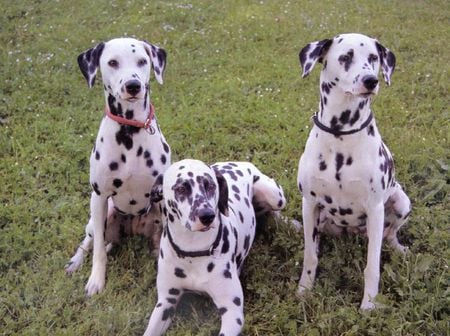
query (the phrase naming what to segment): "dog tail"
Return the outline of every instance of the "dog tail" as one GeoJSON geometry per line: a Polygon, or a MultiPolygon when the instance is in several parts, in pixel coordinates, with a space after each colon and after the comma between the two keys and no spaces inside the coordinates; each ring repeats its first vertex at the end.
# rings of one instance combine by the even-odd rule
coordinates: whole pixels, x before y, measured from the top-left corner
{"type": "Polygon", "coordinates": [[[260,171],[254,166],[252,167],[253,175],[253,197],[252,201],[256,216],[259,217],[271,212],[282,210],[286,205],[286,201],[282,187],[273,179],[264,174],[260,171]]]}

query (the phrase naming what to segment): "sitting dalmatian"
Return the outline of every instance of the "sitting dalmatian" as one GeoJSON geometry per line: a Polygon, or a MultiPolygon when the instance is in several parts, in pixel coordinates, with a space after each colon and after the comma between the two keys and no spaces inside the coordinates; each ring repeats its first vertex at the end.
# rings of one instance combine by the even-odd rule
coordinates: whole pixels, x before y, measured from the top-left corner
{"type": "Polygon", "coordinates": [[[152,201],[160,202],[163,214],[164,228],[161,240],[157,279],[158,299],[145,332],[145,336],[155,336],[163,334],[170,324],[178,302],[185,291],[192,291],[206,293],[212,298],[221,316],[221,324],[220,335],[235,336],[241,333],[244,321],[243,310],[244,300],[239,275],[244,260],[248,254],[254,238],[256,225],[255,212],[258,216],[282,209],[286,203],[282,188],[272,179],[262,173],[251,163],[239,162],[216,163],[211,167],[200,161],[194,160],[183,160],[172,164],[155,185],[152,192],[152,201]]]}
{"type": "Polygon", "coordinates": [[[319,232],[324,231],[338,233],[342,231],[368,233],[368,250],[367,265],[364,271],[364,291],[361,309],[374,309],[380,275],[380,259],[383,236],[393,249],[403,252],[407,249],[400,244],[397,238],[397,232],[406,222],[411,210],[410,200],[394,177],[394,166],[392,157],[377,128],[370,104],[373,97],[379,90],[378,72],[381,67],[386,82],[390,85],[390,78],[395,66],[395,55],[375,39],[359,34],[344,34],[331,38],[307,44],[300,52],[300,60],[303,71],[303,77],[307,76],[317,62],[324,63],[320,78],[320,99],[319,110],[313,118],[314,125],[311,131],[299,163],[298,186],[303,195],[302,208],[304,227],[305,247],[303,268],[298,291],[299,295],[312,287],[318,262],[318,250],[319,232]]]}
{"type": "MultiPolygon", "coordinates": [[[[149,82],[152,68],[158,82],[162,85],[167,53],[162,49],[146,42],[130,38],[117,38],[98,45],[80,54],[78,58],[80,69],[91,88],[94,84],[98,68],[101,71],[105,98],[105,111],[90,158],[90,182],[92,189],[90,204],[90,218],[86,228],[86,236],[75,254],[66,266],[66,270],[69,274],[79,268],[83,261],[84,253],[90,249],[93,241],[93,260],[92,271],[85,289],[88,296],[101,292],[105,286],[106,264],[107,260],[105,238],[111,240],[106,243],[114,243],[114,236],[121,227],[132,225],[133,220],[125,219],[114,219],[114,212],[130,216],[147,216],[136,220],[138,231],[151,236],[158,235],[159,229],[146,226],[158,225],[160,216],[159,207],[154,207],[149,211],[150,191],[158,175],[164,172],[170,164],[171,158],[170,148],[161,132],[154,113],[155,108],[151,105],[149,82]],[[109,233],[113,235],[105,237],[105,227],[109,233]]],[[[127,230],[133,233],[133,227],[127,230]]]]}

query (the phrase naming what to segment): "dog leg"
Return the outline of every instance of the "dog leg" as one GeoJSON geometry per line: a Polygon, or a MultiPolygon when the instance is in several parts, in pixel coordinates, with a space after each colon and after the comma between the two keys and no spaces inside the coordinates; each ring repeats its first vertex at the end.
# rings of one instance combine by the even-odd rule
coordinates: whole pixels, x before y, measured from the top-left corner
{"type": "Polygon", "coordinates": [[[318,262],[318,232],[319,217],[317,204],[303,197],[302,204],[303,222],[305,246],[304,251],[304,257],[302,274],[299,283],[299,287],[297,292],[297,296],[301,296],[306,289],[311,289],[314,281],[318,262]]]}
{"type": "Polygon", "coordinates": [[[368,217],[367,222],[368,250],[367,264],[364,273],[364,290],[363,299],[361,305],[361,309],[366,310],[375,308],[375,298],[378,292],[380,273],[380,263],[384,221],[384,205],[382,203],[369,208],[367,212],[368,217]]]}
{"type": "Polygon", "coordinates": [[[79,269],[83,262],[85,255],[90,251],[92,247],[93,233],[93,225],[90,219],[85,229],[86,233],[86,236],[77,249],[76,252],[65,266],[65,270],[68,275],[79,269]]]}
{"type": "Polygon", "coordinates": [[[91,212],[91,218],[93,225],[94,234],[93,241],[93,262],[91,274],[85,288],[86,294],[87,296],[91,296],[102,291],[105,284],[106,264],[107,260],[104,236],[106,222],[107,208],[107,200],[93,192],[91,198],[90,206],[91,212]]]}
{"type": "Polygon", "coordinates": [[[398,242],[397,233],[401,226],[402,226],[407,222],[409,215],[411,211],[411,203],[408,197],[400,187],[389,199],[390,206],[388,207],[385,206],[385,236],[388,243],[391,248],[402,253],[406,253],[409,249],[398,242]]]}
{"type": "Polygon", "coordinates": [[[209,294],[213,300],[218,310],[221,317],[221,328],[219,332],[219,335],[229,336],[240,335],[241,333],[244,321],[243,304],[243,293],[240,281],[236,274],[231,280],[225,280],[233,282],[228,285],[220,287],[220,291],[217,291],[217,286],[215,290],[210,290],[209,294]]]}
{"type": "Polygon", "coordinates": [[[147,327],[144,333],[144,336],[158,336],[164,334],[170,325],[180,298],[183,292],[181,289],[173,288],[168,289],[165,285],[163,289],[158,287],[158,301],[153,310],[147,327]]]}

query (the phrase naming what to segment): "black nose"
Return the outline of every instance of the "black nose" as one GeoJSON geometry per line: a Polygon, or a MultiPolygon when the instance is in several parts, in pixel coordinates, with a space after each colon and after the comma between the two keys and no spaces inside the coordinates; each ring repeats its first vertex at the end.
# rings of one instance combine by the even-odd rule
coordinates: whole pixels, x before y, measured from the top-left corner
{"type": "Polygon", "coordinates": [[[135,80],[130,80],[126,82],[125,85],[126,90],[130,95],[135,96],[139,93],[141,89],[141,85],[139,81],[135,80]]]}
{"type": "Polygon", "coordinates": [[[362,79],[362,80],[364,87],[370,91],[374,90],[376,87],[378,83],[378,81],[377,77],[369,75],[370,76],[364,76],[362,79]]]}
{"type": "Polygon", "coordinates": [[[215,217],[215,213],[212,209],[206,208],[205,208],[198,211],[198,215],[199,219],[203,225],[208,226],[212,223],[215,217]]]}

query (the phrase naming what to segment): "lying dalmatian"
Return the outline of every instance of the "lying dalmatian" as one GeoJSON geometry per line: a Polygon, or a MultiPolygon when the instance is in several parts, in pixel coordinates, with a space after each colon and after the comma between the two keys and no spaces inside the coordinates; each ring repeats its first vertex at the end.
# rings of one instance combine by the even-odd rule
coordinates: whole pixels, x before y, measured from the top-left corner
{"type": "Polygon", "coordinates": [[[210,167],[201,161],[193,160],[183,160],[171,165],[154,187],[152,193],[152,201],[160,202],[163,214],[164,228],[161,240],[157,279],[158,299],[145,332],[146,336],[155,336],[163,334],[170,324],[178,302],[185,291],[194,291],[208,294],[214,302],[221,317],[220,335],[239,335],[244,323],[243,308],[243,293],[239,277],[243,262],[248,254],[254,238],[256,225],[255,212],[257,216],[282,209],[286,203],[282,188],[272,179],[262,173],[251,163],[239,162],[216,163],[210,167]]]}
{"type": "MultiPolygon", "coordinates": [[[[84,253],[90,249],[93,239],[93,260],[92,271],[85,289],[88,296],[101,292],[105,283],[106,264],[105,227],[112,227],[107,231],[115,232],[124,222],[113,218],[115,211],[123,215],[146,215],[150,204],[150,191],[158,175],[164,172],[170,164],[171,156],[170,149],[159,128],[150,99],[149,80],[152,67],[158,82],[162,84],[166,61],[166,51],[146,42],[129,38],[117,38],[96,46],[79,55],[78,60],[80,68],[90,87],[94,85],[97,69],[101,71],[106,104],[104,117],[101,122],[96,141],[90,157],[90,183],[93,190],[90,203],[90,219],[86,228],[86,236],[75,254],[66,266],[66,271],[70,273],[78,269],[83,260],[84,253]],[[107,216],[111,219],[107,226],[107,216]]],[[[158,206],[149,211],[152,219],[160,218],[158,206]]],[[[158,231],[147,228],[143,230],[152,234],[158,231]]],[[[152,221],[145,218],[147,224],[152,221]]]]}
{"type": "Polygon", "coordinates": [[[405,252],[406,248],[398,242],[397,232],[406,221],[411,211],[410,200],[395,179],[393,160],[390,152],[382,140],[377,128],[370,105],[372,97],[380,90],[377,77],[380,67],[388,86],[395,66],[395,55],[375,39],[359,34],[345,34],[308,44],[300,52],[300,62],[303,69],[303,77],[307,76],[317,62],[324,64],[320,77],[320,102],[319,111],[313,117],[314,124],[299,163],[298,186],[303,195],[302,208],[304,225],[305,247],[303,268],[298,291],[299,295],[312,287],[316,274],[319,232],[324,231],[336,233],[343,231],[367,233],[368,239],[368,250],[367,265],[364,271],[364,291],[361,309],[374,309],[380,275],[380,256],[383,237],[394,250],[405,252]]]}

